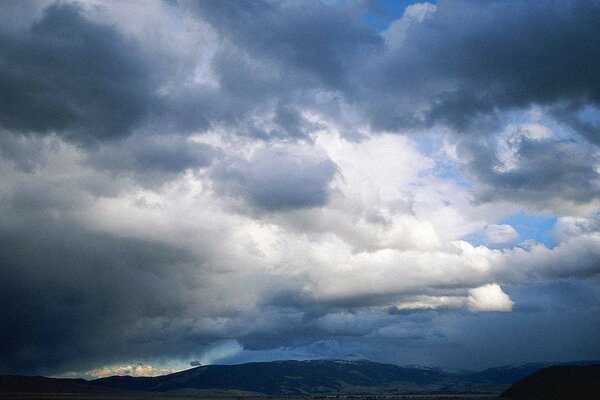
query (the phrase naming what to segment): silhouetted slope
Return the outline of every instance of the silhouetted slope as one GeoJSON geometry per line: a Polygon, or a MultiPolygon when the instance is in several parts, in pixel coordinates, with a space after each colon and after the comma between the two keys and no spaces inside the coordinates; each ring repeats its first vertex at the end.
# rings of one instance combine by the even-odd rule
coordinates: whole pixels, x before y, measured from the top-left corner
{"type": "Polygon", "coordinates": [[[272,395],[283,394],[306,394],[343,392],[350,387],[386,387],[398,382],[407,382],[424,385],[442,380],[443,375],[440,371],[400,367],[395,365],[375,363],[365,360],[356,361],[336,360],[318,360],[314,361],[283,361],[241,364],[237,365],[221,365],[203,366],[173,374],[152,378],[113,377],[100,379],[92,382],[106,387],[132,390],[165,391],[183,388],[204,389],[232,389],[263,393],[272,395]]]}
{"type": "Polygon", "coordinates": [[[378,363],[363,359],[349,359],[341,360],[330,359],[326,360],[261,362],[233,365],[208,365],[158,377],[115,376],[89,381],[81,379],[61,379],[38,377],[0,376],[0,392],[93,393],[120,391],[162,392],[178,390],[259,393],[271,395],[367,395],[424,394],[457,394],[461,393],[486,394],[500,393],[510,385],[531,372],[542,368],[545,364],[527,364],[520,366],[507,366],[489,369],[475,373],[447,373],[435,368],[409,367],[378,363]]]}
{"type": "Polygon", "coordinates": [[[50,378],[39,376],[0,376],[0,392],[43,393],[101,393],[115,390],[96,385],[83,379],[68,379],[50,378]]]}
{"type": "Polygon", "coordinates": [[[548,366],[548,364],[540,363],[530,363],[518,366],[511,366],[513,365],[491,368],[479,372],[462,374],[462,378],[470,382],[477,383],[483,383],[490,382],[509,385],[538,371],[548,366]]]}
{"type": "Polygon", "coordinates": [[[520,399],[527,400],[531,399],[558,400],[596,400],[600,399],[600,364],[596,365],[580,366],[554,366],[543,369],[519,381],[513,385],[500,396],[511,399],[520,399]]]}

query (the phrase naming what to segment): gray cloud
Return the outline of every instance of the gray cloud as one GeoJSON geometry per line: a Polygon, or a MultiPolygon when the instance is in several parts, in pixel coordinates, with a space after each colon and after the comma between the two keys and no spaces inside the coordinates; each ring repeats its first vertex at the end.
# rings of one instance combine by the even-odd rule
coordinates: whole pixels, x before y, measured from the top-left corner
{"type": "Polygon", "coordinates": [[[596,143],[597,128],[576,116],[584,106],[600,102],[600,85],[595,73],[600,63],[600,53],[589,39],[599,32],[600,5],[596,2],[558,3],[443,1],[422,20],[403,21],[404,29],[386,32],[387,44],[360,19],[365,10],[357,6],[336,7],[319,4],[255,2],[175,2],[183,10],[191,9],[201,20],[210,24],[220,39],[209,65],[219,87],[169,82],[169,90],[158,97],[160,71],[176,60],[155,60],[111,27],[90,22],[73,6],[50,6],[26,34],[5,31],[1,52],[12,57],[2,70],[3,100],[2,124],[9,129],[45,132],[66,129],[84,137],[119,137],[137,127],[151,109],[179,129],[203,129],[219,123],[231,124],[242,133],[260,137],[306,135],[305,121],[294,110],[298,104],[306,108],[314,107],[316,93],[330,92],[363,109],[375,127],[394,130],[439,123],[463,130],[477,122],[497,120],[500,112],[536,104],[550,107],[549,111],[596,143]],[[273,130],[251,122],[251,114],[275,112],[273,123],[281,128],[273,130]]]}
{"type": "MultiPolygon", "coordinates": [[[[348,69],[352,69],[355,61],[361,54],[368,55],[372,48],[381,44],[381,38],[364,25],[361,20],[360,8],[351,6],[341,7],[333,7],[317,2],[308,4],[293,2],[286,3],[263,1],[244,2],[228,1],[216,3],[208,1],[190,3],[200,17],[209,22],[226,38],[240,47],[251,56],[272,61],[277,67],[278,78],[296,85],[312,81],[313,86],[338,89],[349,87],[348,69]]],[[[223,74],[222,79],[228,79],[229,75],[223,74]]],[[[262,93],[255,93],[259,99],[262,93]]]]}
{"type": "Polygon", "coordinates": [[[0,124],[6,129],[19,132],[58,133],[81,142],[124,136],[137,126],[156,100],[150,62],[137,45],[127,39],[110,26],[95,23],[86,19],[76,6],[65,5],[52,5],[45,9],[43,17],[23,32],[0,31],[0,61],[0,124]]]}
{"type": "Polygon", "coordinates": [[[180,313],[182,305],[176,293],[182,289],[183,267],[190,259],[186,252],[160,243],[123,238],[89,232],[75,227],[37,219],[34,229],[1,227],[2,259],[3,268],[0,274],[0,302],[3,312],[3,327],[0,331],[1,348],[3,355],[0,365],[2,373],[25,373],[33,371],[46,371],[65,370],[80,363],[92,366],[92,359],[100,357],[106,362],[116,359],[119,352],[126,352],[132,357],[143,357],[150,339],[144,339],[144,323],[162,315],[174,316],[180,313]]]}
{"type": "Polygon", "coordinates": [[[600,51],[590,38],[597,36],[599,31],[600,2],[595,1],[549,2],[457,1],[439,1],[436,10],[421,21],[404,22],[406,28],[401,31],[390,30],[389,35],[400,44],[392,47],[365,75],[368,100],[372,105],[370,113],[374,125],[389,129],[395,129],[417,124],[444,124],[463,130],[479,119],[495,118],[502,111],[527,107],[532,104],[545,105],[598,103],[600,99],[600,83],[596,71],[600,65],[600,51]],[[394,33],[402,38],[393,38],[394,33]]]}
{"type": "Polygon", "coordinates": [[[285,148],[273,148],[269,147],[255,152],[249,160],[241,159],[230,160],[218,166],[213,175],[217,180],[219,189],[234,196],[241,196],[252,206],[261,210],[272,211],[284,211],[293,209],[322,206],[327,202],[329,194],[329,185],[337,170],[336,165],[326,157],[308,153],[307,148],[300,151],[291,151],[285,148]]]}
{"type": "Polygon", "coordinates": [[[507,165],[499,160],[494,146],[481,142],[464,143],[462,147],[464,151],[463,155],[467,163],[468,173],[476,179],[480,184],[476,191],[477,198],[482,201],[490,201],[503,199],[517,201],[541,208],[558,205],[562,202],[588,203],[597,199],[600,194],[600,175],[597,170],[597,166],[600,162],[600,155],[596,149],[573,140],[537,140],[521,137],[511,143],[511,165],[507,165]]]}
{"type": "Polygon", "coordinates": [[[131,135],[119,141],[113,141],[99,146],[96,150],[89,153],[89,163],[96,169],[111,171],[118,174],[133,175],[137,182],[143,184],[159,184],[164,182],[188,169],[194,169],[209,166],[218,152],[208,145],[191,141],[187,136],[171,134],[152,134],[148,132],[144,132],[131,135]]]}
{"type": "MultiPolygon", "coordinates": [[[[305,320],[292,332],[250,337],[242,340],[246,349],[259,350],[278,346],[277,358],[289,358],[294,352],[308,358],[358,353],[372,359],[401,364],[439,365],[454,368],[459,365],[469,369],[485,368],[510,363],[526,363],[534,360],[554,362],[561,361],[593,359],[598,356],[593,344],[598,332],[598,314],[596,309],[588,307],[598,296],[598,287],[589,281],[565,280],[558,282],[521,287],[510,287],[508,291],[519,305],[513,313],[476,314],[464,312],[446,312],[438,310],[422,310],[418,312],[387,315],[375,310],[333,313],[326,317],[313,320],[305,320]],[[554,343],[556,348],[548,348],[547,343],[554,343]],[[494,352],[489,351],[490,344],[494,346],[494,352]]],[[[248,359],[250,352],[244,352],[227,361],[238,362],[248,359]]]]}
{"type": "Polygon", "coordinates": [[[211,25],[220,39],[210,64],[219,90],[202,85],[185,89],[183,96],[176,93],[171,99],[172,113],[178,115],[175,119],[184,126],[204,129],[208,126],[224,124],[238,133],[263,139],[278,138],[305,138],[311,129],[311,125],[305,120],[296,108],[321,110],[327,107],[335,111],[337,100],[334,94],[353,91],[354,70],[357,58],[368,57],[382,47],[382,40],[377,34],[364,25],[361,19],[363,9],[359,6],[336,7],[316,2],[308,4],[291,2],[283,3],[265,1],[245,2],[226,1],[222,2],[182,2],[173,2],[179,8],[192,11],[198,19],[211,25]],[[256,114],[263,115],[269,126],[255,121],[256,114]],[[317,99],[316,96],[333,93],[334,99],[317,99]],[[197,113],[179,113],[181,109],[196,109],[197,113]]]}
{"type": "Polygon", "coordinates": [[[151,2],[155,15],[177,20],[155,35],[130,34],[138,16],[117,2],[95,7],[54,4],[45,9],[34,2],[1,4],[0,53],[0,307],[0,373],[54,373],[161,359],[198,360],[215,343],[239,341],[245,349],[228,360],[240,361],[298,354],[310,357],[359,353],[380,361],[475,366],[546,358],[597,357],[598,220],[593,217],[565,217],[556,224],[556,248],[531,245],[502,250],[471,246],[460,239],[484,226],[500,226],[504,204],[538,210],[563,210],[564,204],[594,205],[600,195],[597,123],[581,117],[581,110],[600,104],[600,53],[593,39],[600,33],[600,2],[441,1],[425,15],[409,14],[381,35],[365,24],[366,5],[293,2],[151,2]],[[410,137],[371,141],[381,130],[402,132],[434,126],[449,128],[448,142],[456,146],[456,161],[471,185],[467,189],[438,174],[434,150],[423,151],[410,137]],[[471,289],[497,283],[516,304],[512,313],[485,315],[468,312],[464,306],[471,289]],[[506,139],[506,126],[536,105],[557,132],[539,138],[522,132],[506,139]],[[165,51],[154,40],[163,34],[165,43],[183,36],[204,46],[165,51]],[[534,332],[544,326],[543,342],[534,332]],[[179,17],[195,22],[179,26],[179,17]]]}

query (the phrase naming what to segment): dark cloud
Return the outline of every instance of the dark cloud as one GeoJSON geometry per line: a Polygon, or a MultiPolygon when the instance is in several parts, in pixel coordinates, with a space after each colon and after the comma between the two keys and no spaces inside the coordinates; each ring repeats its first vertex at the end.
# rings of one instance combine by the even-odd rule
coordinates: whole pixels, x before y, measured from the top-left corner
{"type": "MultiPolygon", "coordinates": [[[[550,362],[595,359],[597,355],[594,344],[599,331],[598,325],[599,319],[598,308],[594,305],[599,294],[597,285],[592,282],[576,280],[563,280],[556,282],[506,288],[518,306],[513,313],[497,313],[441,312],[437,310],[423,310],[417,313],[385,315],[380,311],[372,310],[360,312],[334,312],[325,318],[307,321],[288,334],[279,332],[271,337],[267,333],[243,339],[244,345],[253,349],[267,349],[275,345],[289,352],[293,350],[308,357],[338,356],[354,352],[375,360],[399,364],[435,365],[453,368],[480,369],[501,365],[527,363],[533,360],[550,362]],[[549,348],[547,343],[553,343],[555,347],[549,348]]],[[[243,353],[232,360],[238,362],[247,359],[248,355],[243,353]]]]}
{"type": "Polygon", "coordinates": [[[213,175],[217,180],[218,187],[224,192],[234,196],[241,196],[252,206],[264,211],[280,211],[321,206],[327,202],[329,195],[329,185],[337,171],[336,165],[326,157],[308,153],[309,150],[291,151],[285,148],[268,147],[255,152],[249,160],[241,159],[235,159],[227,161],[218,166],[213,175]]]}
{"type": "MultiPolygon", "coordinates": [[[[557,222],[560,244],[553,249],[537,246],[501,251],[448,243],[433,218],[449,218],[471,226],[482,223],[482,211],[462,200],[472,194],[479,203],[502,200],[537,209],[594,203],[600,196],[598,120],[600,48],[593,39],[600,36],[600,1],[441,1],[425,15],[408,13],[382,36],[365,24],[363,4],[250,1],[162,2],[158,8],[171,18],[194,18],[196,23],[174,34],[160,25],[166,39],[206,34],[205,48],[164,51],[152,40],[105,21],[102,7],[117,7],[124,24],[146,16],[127,15],[113,3],[91,9],[60,3],[44,8],[34,2],[1,3],[0,54],[0,276],[0,373],[59,373],[108,365],[163,359],[197,360],[213,342],[238,340],[245,348],[235,361],[293,350],[308,357],[360,353],[379,361],[475,366],[548,358],[597,357],[597,330],[598,222],[591,217],[557,222]],[[419,167],[396,176],[360,177],[357,186],[335,197],[330,194],[339,168],[310,136],[325,127],[350,136],[369,124],[377,131],[440,126],[450,128],[462,171],[473,180],[473,189],[447,200],[448,188],[417,192],[416,186],[431,184],[428,170],[419,167]],[[505,289],[516,304],[513,313],[476,314],[452,304],[444,308],[439,296],[462,297],[489,280],[516,285],[505,289]],[[510,113],[528,111],[535,104],[560,132],[541,137],[521,132],[505,140],[506,125],[514,122],[510,113]],[[413,222],[426,243],[399,248],[394,238],[411,233],[413,222]],[[189,169],[201,171],[179,187],[163,186],[189,169]],[[406,199],[415,196],[410,219],[403,218],[406,199]],[[415,310],[402,309],[402,301],[414,303],[415,310]],[[210,134],[201,144],[195,135],[210,134]],[[413,171],[417,177],[404,184],[413,171]]],[[[359,149],[368,134],[351,144],[359,149]]],[[[369,154],[381,154],[375,142],[369,154]]]]}
{"type": "Polygon", "coordinates": [[[187,252],[160,243],[93,233],[71,226],[37,219],[34,229],[8,227],[4,225],[0,227],[1,244],[0,301],[4,321],[0,330],[0,348],[3,355],[0,364],[0,373],[24,373],[65,370],[79,364],[92,366],[91,359],[101,358],[108,362],[119,357],[119,353],[126,352],[132,357],[144,357],[149,339],[144,339],[144,325],[162,316],[174,317],[182,311],[183,304],[177,301],[185,273],[185,263],[191,259],[187,252]]]}
{"type": "Polygon", "coordinates": [[[192,3],[199,16],[213,25],[218,32],[258,60],[269,60],[276,64],[279,78],[297,84],[312,78],[318,80],[312,84],[321,87],[339,89],[348,87],[348,69],[352,68],[356,57],[371,51],[371,47],[380,44],[381,39],[361,21],[360,8],[348,6],[344,7],[332,7],[319,2],[314,3],[253,1],[247,2],[227,1],[219,2],[203,1],[192,3]]]}
{"type": "Polygon", "coordinates": [[[156,100],[149,62],[137,45],[127,39],[110,26],[88,21],[76,6],[66,5],[52,5],[45,9],[43,17],[29,28],[21,32],[0,31],[0,124],[6,129],[19,132],[56,133],[81,142],[125,136],[137,126],[156,100]]]}
{"type": "Polygon", "coordinates": [[[0,134],[0,155],[2,159],[13,161],[20,170],[31,171],[39,164],[41,158],[43,158],[43,152],[47,144],[40,140],[33,140],[29,137],[21,135],[14,135],[8,132],[2,131],[0,134]]]}
{"type": "Polygon", "coordinates": [[[525,363],[533,360],[553,362],[562,361],[594,359],[598,356],[592,344],[599,332],[598,325],[600,315],[596,306],[591,306],[598,297],[598,286],[591,282],[572,280],[566,280],[550,283],[543,283],[522,287],[508,287],[507,291],[517,304],[525,303],[529,309],[536,308],[536,313],[519,311],[513,313],[449,314],[440,315],[436,325],[449,326],[455,324],[456,330],[452,332],[447,331],[448,336],[443,342],[452,344],[436,356],[440,359],[436,363],[451,365],[462,364],[482,367],[505,364],[502,360],[506,355],[513,364],[525,363]],[[474,353],[476,357],[466,356],[474,353]]]}
{"type": "Polygon", "coordinates": [[[296,107],[313,108],[316,93],[329,92],[342,96],[348,103],[360,105],[375,127],[394,130],[442,123],[460,130],[472,128],[475,121],[494,121],[502,111],[529,107],[532,103],[550,107],[549,111],[597,143],[597,127],[578,118],[577,113],[587,105],[600,103],[600,83],[595,72],[600,65],[600,52],[590,39],[600,33],[600,3],[593,1],[554,2],[442,1],[421,21],[404,21],[405,29],[386,32],[388,42],[399,42],[386,48],[380,35],[367,27],[361,18],[365,10],[358,6],[337,7],[319,3],[225,2],[176,3],[210,24],[221,39],[210,64],[219,88],[170,82],[168,92],[158,96],[160,70],[174,60],[155,60],[110,26],[91,22],[75,6],[49,6],[41,19],[25,32],[4,31],[0,52],[5,60],[0,75],[3,95],[0,121],[5,128],[19,131],[62,132],[81,139],[119,137],[140,125],[150,110],[177,129],[194,130],[224,123],[234,126],[242,133],[260,137],[303,137],[309,129],[296,107]],[[255,113],[272,114],[273,129],[251,121],[255,113]]]}
{"type": "Polygon", "coordinates": [[[224,124],[238,133],[263,139],[287,137],[292,138],[306,138],[311,126],[298,111],[298,106],[304,109],[322,109],[331,106],[332,100],[315,98],[318,94],[349,92],[353,90],[353,72],[357,58],[367,57],[382,46],[382,38],[362,23],[362,9],[358,6],[337,7],[315,2],[309,4],[290,2],[285,3],[262,1],[186,2],[175,2],[181,9],[190,10],[201,20],[211,25],[221,40],[211,60],[211,68],[219,90],[206,86],[184,89],[185,95],[175,94],[172,102],[177,121],[189,128],[224,124]],[[180,113],[181,109],[196,109],[197,113],[180,113]],[[256,123],[257,114],[269,123],[256,123]]]}
{"type": "Polygon", "coordinates": [[[502,199],[515,201],[543,208],[558,204],[562,201],[586,204],[596,199],[600,194],[600,175],[595,167],[600,161],[598,152],[592,147],[584,145],[573,140],[558,140],[548,139],[538,140],[522,137],[511,141],[509,145],[510,159],[507,165],[497,157],[496,147],[483,141],[463,144],[463,156],[467,163],[468,173],[476,179],[479,184],[475,193],[480,201],[492,201],[502,199]]]}
{"type": "Polygon", "coordinates": [[[191,141],[187,136],[173,134],[169,135],[153,134],[145,132],[132,135],[122,140],[106,143],[89,153],[89,163],[96,169],[111,171],[118,174],[133,175],[137,182],[143,184],[159,184],[168,180],[188,169],[194,169],[208,166],[218,152],[208,145],[191,141]]]}
{"type": "Polygon", "coordinates": [[[540,2],[516,1],[441,1],[437,2],[437,10],[420,21],[405,21],[405,29],[388,32],[400,44],[391,48],[368,72],[365,78],[373,124],[388,129],[395,129],[418,124],[444,124],[463,130],[478,119],[492,117],[502,111],[527,107],[533,104],[543,105],[600,103],[600,81],[596,72],[600,66],[600,50],[592,39],[600,33],[600,1],[540,2]]]}
{"type": "Polygon", "coordinates": [[[183,107],[195,107],[203,112],[188,115],[188,124],[204,127],[216,123],[228,123],[243,133],[264,138],[276,136],[299,136],[306,122],[290,111],[298,106],[336,112],[334,104],[340,99],[359,108],[375,128],[394,131],[439,124],[461,131],[489,131],[502,122],[504,112],[541,104],[557,118],[576,129],[591,141],[597,143],[598,127],[580,120],[578,113],[587,105],[600,103],[600,82],[595,71],[600,67],[600,52],[591,39],[600,33],[600,3],[596,1],[546,2],[461,1],[439,1],[434,10],[421,19],[407,14],[382,36],[367,27],[362,19],[365,10],[358,5],[332,6],[319,3],[237,2],[177,2],[182,9],[190,9],[203,21],[208,22],[223,39],[210,64],[219,84],[218,92],[198,88],[197,93],[183,96],[183,107]],[[274,116],[270,122],[281,127],[274,130],[256,125],[249,117],[258,112],[274,116]],[[318,93],[329,93],[334,96],[316,107],[318,93]]]}

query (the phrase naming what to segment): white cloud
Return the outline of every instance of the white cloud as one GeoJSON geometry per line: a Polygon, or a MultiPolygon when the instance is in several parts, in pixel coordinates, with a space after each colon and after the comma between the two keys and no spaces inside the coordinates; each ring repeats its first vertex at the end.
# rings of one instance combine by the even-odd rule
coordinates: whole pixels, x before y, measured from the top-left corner
{"type": "MultiPolygon", "coordinates": [[[[469,291],[491,281],[503,283],[526,282],[533,276],[549,279],[560,271],[555,253],[561,261],[567,246],[549,249],[540,244],[528,249],[493,250],[485,246],[474,246],[459,238],[484,227],[492,243],[507,243],[519,235],[510,225],[485,224],[485,218],[496,219],[502,211],[502,206],[477,205],[469,202],[469,189],[435,177],[435,160],[422,154],[408,137],[396,135],[375,136],[358,143],[346,140],[334,132],[317,135],[315,154],[326,154],[339,168],[329,201],[318,208],[257,215],[222,197],[212,189],[214,184],[209,173],[198,171],[184,175],[155,191],[133,188],[114,198],[98,198],[85,214],[85,220],[91,228],[116,234],[163,241],[189,249],[202,261],[201,267],[191,265],[188,280],[206,288],[201,292],[191,292],[190,312],[211,313],[205,317],[216,322],[202,327],[201,332],[213,331],[221,335],[244,333],[247,328],[230,318],[219,318],[227,310],[243,310],[251,314],[273,289],[273,282],[285,282],[285,288],[317,301],[341,301],[345,299],[383,296],[377,306],[401,304],[409,308],[457,308],[469,291]],[[464,293],[454,293],[442,287],[460,287],[464,293]],[[151,207],[144,206],[148,201],[159,206],[151,207]]],[[[582,262],[568,270],[573,273],[580,269],[589,271],[589,263],[582,262]]],[[[578,246],[576,239],[568,247],[578,246]]],[[[587,241],[595,241],[593,234],[587,241]]]]}
{"type": "Polygon", "coordinates": [[[486,237],[488,241],[495,244],[506,243],[518,238],[519,234],[511,225],[504,224],[500,225],[495,224],[491,224],[486,227],[485,231],[486,237]]]}
{"type": "Polygon", "coordinates": [[[471,289],[469,292],[468,305],[470,310],[474,312],[490,312],[497,311],[504,312],[511,311],[514,303],[507,294],[502,291],[501,287],[497,284],[489,284],[477,288],[471,289]]]}
{"type": "Polygon", "coordinates": [[[412,4],[406,7],[405,11],[403,16],[407,18],[414,19],[420,22],[422,22],[428,14],[435,12],[437,9],[436,5],[426,2],[422,3],[418,3],[412,4]]]}
{"type": "Polygon", "coordinates": [[[400,310],[424,310],[447,309],[457,309],[463,307],[467,301],[466,297],[462,296],[418,296],[411,298],[409,298],[397,304],[396,307],[400,310]]]}
{"type": "Polygon", "coordinates": [[[433,4],[426,2],[422,3],[418,3],[412,4],[406,7],[403,16],[391,23],[387,30],[382,34],[389,48],[393,49],[401,46],[404,40],[406,33],[406,31],[411,24],[417,23],[421,23],[429,16],[437,10],[437,7],[433,4]]]}

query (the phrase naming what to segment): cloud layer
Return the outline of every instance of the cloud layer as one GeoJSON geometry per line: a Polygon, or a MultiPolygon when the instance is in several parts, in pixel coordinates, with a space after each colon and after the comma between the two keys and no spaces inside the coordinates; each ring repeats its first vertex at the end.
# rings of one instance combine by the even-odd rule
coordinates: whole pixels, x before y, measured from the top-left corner
{"type": "Polygon", "coordinates": [[[593,39],[600,34],[600,3],[593,1],[548,2],[450,1],[411,4],[398,14],[377,3],[281,2],[111,2],[93,1],[4,2],[0,6],[0,304],[0,373],[100,376],[116,373],[150,375],[207,363],[333,356],[356,352],[379,361],[475,368],[515,362],[598,358],[600,245],[599,50],[593,39]]]}

